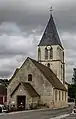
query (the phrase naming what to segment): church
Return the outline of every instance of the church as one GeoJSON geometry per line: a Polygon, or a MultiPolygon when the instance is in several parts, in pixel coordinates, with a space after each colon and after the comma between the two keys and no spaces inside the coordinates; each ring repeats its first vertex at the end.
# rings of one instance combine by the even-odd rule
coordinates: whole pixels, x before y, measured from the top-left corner
{"type": "Polygon", "coordinates": [[[66,107],[68,102],[67,97],[68,99],[68,88],[65,82],[65,70],[64,53],[64,49],[60,40],[52,14],[51,13],[49,20],[42,37],[37,47],[37,60],[27,57],[27,58],[20,68],[17,68],[14,73],[10,80],[9,79],[9,84],[7,90],[7,103],[9,106],[10,108],[13,104],[17,109],[21,106],[19,105],[23,105],[23,108],[26,109],[31,109],[31,107],[35,108],[40,105],[44,105],[44,106],[52,109],[55,108],[59,108],[66,107]]]}

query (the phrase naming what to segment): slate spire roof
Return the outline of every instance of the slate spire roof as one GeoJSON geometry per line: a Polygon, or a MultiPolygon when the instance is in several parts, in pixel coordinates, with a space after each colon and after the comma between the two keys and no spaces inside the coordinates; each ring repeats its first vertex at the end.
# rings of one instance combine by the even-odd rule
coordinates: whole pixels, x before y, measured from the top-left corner
{"type": "Polygon", "coordinates": [[[51,13],[50,18],[45,30],[41,40],[39,44],[39,46],[43,46],[52,45],[59,45],[63,48],[58,34],[56,28],[53,18],[52,14],[51,13]]]}

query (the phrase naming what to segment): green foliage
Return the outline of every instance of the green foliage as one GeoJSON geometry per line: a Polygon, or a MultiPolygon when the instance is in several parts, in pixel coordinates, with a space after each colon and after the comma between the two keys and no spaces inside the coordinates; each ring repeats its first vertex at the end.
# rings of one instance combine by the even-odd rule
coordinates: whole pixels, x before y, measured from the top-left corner
{"type": "Polygon", "coordinates": [[[75,106],[76,104],[76,68],[72,69],[74,70],[73,75],[72,82],[73,80],[73,88],[75,101],[75,106]]]}
{"type": "Polygon", "coordinates": [[[73,76],[72,80],[75,85],[76,83],[76,68],[74,68],[73,71],[73,76]]]}
{"type": "Polygon", "coordinates": [[[76,86],[75,84],[69,84],[68,89],[68,95],[70,98],[74,98],[75,99],[76,86]]]}
{"type": "Polygon", "coordinates": [[[7,87],[9,82],[8,79],[0,79],[0,84],[5,85],[3,86],[7,87]]]}

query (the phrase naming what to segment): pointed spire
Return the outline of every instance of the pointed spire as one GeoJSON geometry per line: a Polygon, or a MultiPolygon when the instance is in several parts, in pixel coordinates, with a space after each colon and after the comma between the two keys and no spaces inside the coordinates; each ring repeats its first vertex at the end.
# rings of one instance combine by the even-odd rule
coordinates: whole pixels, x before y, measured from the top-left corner
{"type": "MultiPolygon", "coordinates": [[[[39,46],[46,46],[49,45],[47,46],[54,45],[59,45],[63,48],[58,34],[56,28],[53,18],[52,14],[51,12],[50,18],[45,30],[41,40],[39,44],[39,46]]],[[[51,10],[52,12],[52,7],[51,10]]]]}

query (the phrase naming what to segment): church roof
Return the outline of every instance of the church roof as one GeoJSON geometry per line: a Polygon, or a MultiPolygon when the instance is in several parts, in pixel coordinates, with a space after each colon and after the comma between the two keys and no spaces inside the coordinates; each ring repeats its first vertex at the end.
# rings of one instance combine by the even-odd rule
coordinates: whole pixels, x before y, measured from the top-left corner
{"type": "Polygon", "coordinates": [[[63,48],[58,34],[54,21],[52,15],[51,15],[48,23],[45,30],[41,40],[39,44],[39,46],[43,46],[52,45],[59,45],[63,48]]]}
{"type": "MultiPolygon", "coordinates": [[[[28,57],[23,64],[16,73],[19,73],[18,72],[23,66],[24,64],[25,66],[25,62],[28,60],[32,61],[32,63],[42,72],[40,73],[44,73],[43,74],[46,78],[52,85],[55,89],[58,89],[67,91],[66,87],[61,83],[61,82],[53,72],[51,69],[44,65],[35,60],[28,57]]],[[[13,79],[12,77],[9,82],[10,83],[13,79]]],[[[13,76],[15,77],[16,74],[13,76]]],[[[12,94],[11,93],[11,95],[12,95],[12,94]]]]}
{"type": "Polygon", "coordinates": [[[65,87],[57,77],[50,68],[49,68],[42,64],[37,61],[30,58],[30,59],[36,66],[44,75],[47,79],[54,87],[54,88],[62,90],[67,90],[65,87]]]}
{"type": "Polygon", "coordinates": [[[11,97],[19,87],[21,84],[22,84],[25,90],[27,90],[31,97],[36,97],[40,95],[36,92],[36,91],[32,86],[30,83],[22,82],[18,84],[16,88],[15,88],[11,94],[11,97]]]}
{"type": "Polygon", "coordinates": [[[31,97],[36,97],[40,95],[36,92],[36,91],[32,86],[30,83],[24,83],[23,81],[23,84],[25,88],[25,90],[26,88],[29,93],[31,97]]]}

